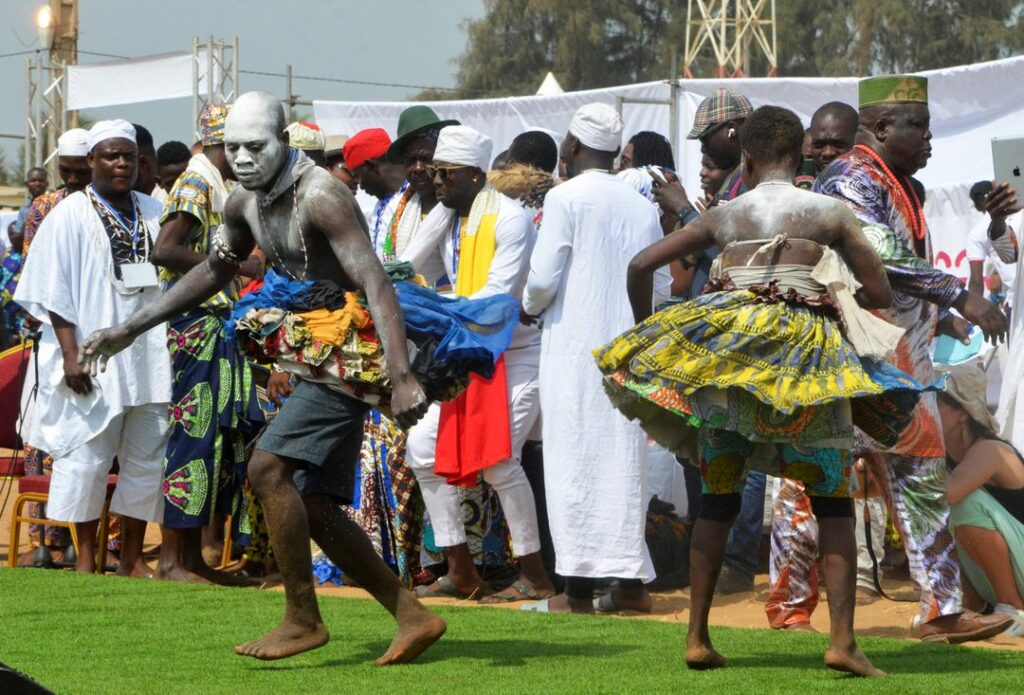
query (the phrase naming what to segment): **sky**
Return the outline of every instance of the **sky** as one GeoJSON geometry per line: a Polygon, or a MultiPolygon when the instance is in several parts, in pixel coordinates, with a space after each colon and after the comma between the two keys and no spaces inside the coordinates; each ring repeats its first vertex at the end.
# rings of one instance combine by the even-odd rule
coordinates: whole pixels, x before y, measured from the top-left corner
{"type": "MultiPolygon", "coordinates": [[[[464,21],[483,17],[485,0],[183,0],[79,0],[79,64],[110,60],[84,53],[95,52],[133,57],[191,50],[192,37],[239,38],[239,67],[243,70],[283,73],[286,64],[292,64],[293,74],[377,82],[446,87],[455,86],[456,60],[465,47],[464,21]]],[[[171,139],[190,142],[191,98],[88,110],[85,114],[92,118],[124,118],[150,128],[157,145],[171,139]]],[[[27,60],[33,55],[0,57],[0,82],[6,97],[0,107],[0,134],[24,134],[27,60]]],[[[0,0],[5,24],[0,30],[0,56],[39,48],[33,13],[46,0],[0,0]]],[[[293,89],[303,99],[380,100],[406,100],[419,91],[415,89],[295,80],[293,89]]],[[[241,74],[239,80],[241,92],[258,88],[285,97],[285,79],[241,74]]],[[[0,137],[9,166],[16,166],[19,141],[0,137]]],[[[297,115],[312,115],[312,107],[297,106],[297,115]]]]}

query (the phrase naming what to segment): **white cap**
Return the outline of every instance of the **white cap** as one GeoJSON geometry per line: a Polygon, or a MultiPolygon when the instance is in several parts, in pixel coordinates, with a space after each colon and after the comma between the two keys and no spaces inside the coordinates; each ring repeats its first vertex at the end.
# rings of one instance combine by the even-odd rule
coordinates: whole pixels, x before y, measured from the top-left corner
{"type": "Polygon", "coordinates": [[[452,125],[441,128],[433,157],[434,161],[475,167],[485,171],[489,169],[491,160],[492,142],[490,138],[469,126],[461,125],[452,125]]]}
{"type": "Polygon", "coordinates": [[[583,106],[575,114],[570,124],[569,133],[578,139],[581,144],[596,150],[608,152],[614,152],[620,149],[624,124],[616,109],[605,103],[592,103],[583,106]]]}
{"type": "Polygon", "coordinates": [[[88,148],[91,152],[96,145],[105,140],[115,138],[122,138],[127,139],[134,143],[136,142],[136,131],[133,125],[127,121],[122,119],[114,119],[112,120],[103,120],[95,123],[88,132],[88,148]]]}
{"type": "Polygon", "coordinates": [[[87,130],[80,128],[75,128],[66,131],[59,136],[57,150],[58,156],[65,157],[83,157],[87,156],[89,150],[88,143],[88,138],[89,134],[87,130]]]}

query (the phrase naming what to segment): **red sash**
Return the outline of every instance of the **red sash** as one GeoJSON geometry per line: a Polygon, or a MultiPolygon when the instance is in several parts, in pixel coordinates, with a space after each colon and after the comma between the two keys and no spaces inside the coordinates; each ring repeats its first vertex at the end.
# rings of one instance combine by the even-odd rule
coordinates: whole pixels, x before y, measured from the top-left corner
{"type": "Polygon", "coordinates": [[[485,380],[473,374],[468,388],[457,399],[442,403],[435,452],[435,472],[453,485],[467,487],[475,485],[479,472],[511,457],[511,432],[507,380],[504,359],[502,355],[491,379],[485,380]]]}

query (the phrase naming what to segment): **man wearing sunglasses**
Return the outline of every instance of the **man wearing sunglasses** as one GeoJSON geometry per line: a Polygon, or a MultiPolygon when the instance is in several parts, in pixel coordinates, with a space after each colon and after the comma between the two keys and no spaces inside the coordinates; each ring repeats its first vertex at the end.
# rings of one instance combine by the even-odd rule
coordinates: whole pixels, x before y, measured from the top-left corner
{"type": "MultiPolygon", "coordinates": [[[[485,599],[487,603],[547,598],[555,592],[542,562],[535,501],[520,459],[522,448],[539,415],[539,370],[540,332],[536,327],[519,326],[491,381],[474,380],[464,394],[455,400],[429,408],[423,420],[409,431],[406,459],[419,482],[438,546],[443,547],[450,571],[437,582],[420,590],[420,596],[480,597],[489,590],[473,563],[456,487],[476,484],[479,474],[498,494],[522,573],[509,589],[485,599]]],[[[490,139],[469,126],[453,125],[441,129],[428,173],[432,176],[440,204],[431,211],[403,256],[431,283],[444,274],[452,280],[456,295],[480,298],[502,293],[522,296],[536,231],[524,207],[492,188],[485,174],[493,147],[490,139]]]]}

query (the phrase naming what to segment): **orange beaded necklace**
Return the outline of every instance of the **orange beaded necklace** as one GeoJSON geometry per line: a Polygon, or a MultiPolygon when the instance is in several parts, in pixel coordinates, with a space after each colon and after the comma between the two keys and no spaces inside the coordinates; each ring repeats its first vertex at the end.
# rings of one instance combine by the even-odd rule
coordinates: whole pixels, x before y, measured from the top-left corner
{"type": "Polygon", "coordinates": [[[876,153],[866,146],[859,144],[854,147],[865,154],[880,168],[891,183],[890,187],[895,190],[896,204],[897,208],[905,218],[909,219],[912,233],[915,239],[919,241],[924,240],[926,233],[926,227],[921,203],[909,180],[904,181],[894,175],[882,159],[876,153]]]}

